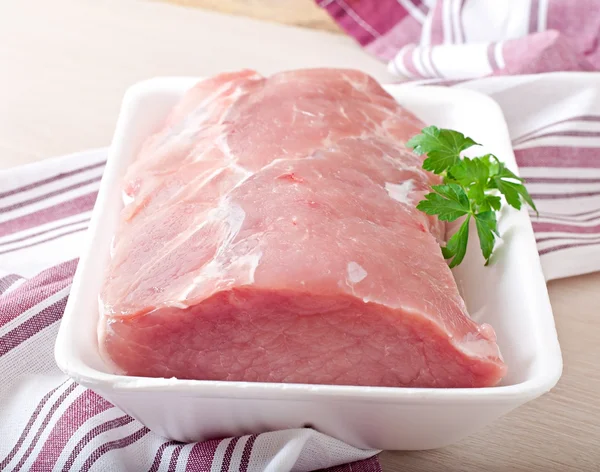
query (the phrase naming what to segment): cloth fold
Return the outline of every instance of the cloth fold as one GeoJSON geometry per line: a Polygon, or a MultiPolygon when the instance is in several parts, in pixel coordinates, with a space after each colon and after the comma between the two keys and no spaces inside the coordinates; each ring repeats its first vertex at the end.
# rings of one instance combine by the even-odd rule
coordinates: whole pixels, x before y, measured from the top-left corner
{"type": "Polygon", "coordinates": [[[559,71],[590,71],[600,69],[600,2],[592,0],[379,0],[318,0],[317,4],[328,11],[333,18],[369,52],[388,62],[390,72],[411,79],[469,79],[492,75],[525,74],[559,71]]]}

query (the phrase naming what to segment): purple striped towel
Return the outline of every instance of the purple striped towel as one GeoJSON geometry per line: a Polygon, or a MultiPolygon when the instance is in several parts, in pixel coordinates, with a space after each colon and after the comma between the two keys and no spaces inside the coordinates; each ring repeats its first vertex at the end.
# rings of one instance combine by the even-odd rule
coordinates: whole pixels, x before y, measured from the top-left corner
{"type": "Polygon", "coordinates": [[[317,0],[317,4],[326,9],[333,18],[369,52],[387,61],[391,72],[410,79],[468,79],[492,75],[523,74],[558,71],[590,71],[600,69],[600,1],[594,0],[317,0]]]}

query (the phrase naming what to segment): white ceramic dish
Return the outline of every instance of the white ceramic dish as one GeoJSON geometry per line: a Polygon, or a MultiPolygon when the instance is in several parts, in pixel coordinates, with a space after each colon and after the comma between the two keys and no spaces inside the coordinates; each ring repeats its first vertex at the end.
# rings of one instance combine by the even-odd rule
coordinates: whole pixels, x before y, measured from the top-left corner
{"type": "MultiPolygon", "coordinates": [[[[56,360],[62,370],[81,384],[97,392],[162,436],[182,441],[190,441],[312,425],[318,430],[361,448],[394,449],[428,449],[448,445],[476,431],[500,416],[551,389],[561,375],[562,361],[552,313],[527,211],[504,211],[499,226],[505,240],[503,246],[498,248],[491,267],[484,267],[474,238],[465,261],[454,273],[472,316],[479,322],[488,322],[494,326],[509,372],[499,387],[474,389],[421,389],[204,381],[130,377],[111,374],[99,356],[96,333],[98,314],[97,298],[121,204],[120,179],[145,137],[159,126],[166,114],[181,96],[198,79],[182,78],[160,78],[143,82],[130,89],[125,97],[88,235],[88,244],[79,264],[56,344],[56,360]]],[[[492,150],[515,171],[516,166],[505,122],[499,106],[489,98],[476,92],[436,87],[405,87],[392,85],[387,90],[426,122],[463,131],[492,150]]]]}

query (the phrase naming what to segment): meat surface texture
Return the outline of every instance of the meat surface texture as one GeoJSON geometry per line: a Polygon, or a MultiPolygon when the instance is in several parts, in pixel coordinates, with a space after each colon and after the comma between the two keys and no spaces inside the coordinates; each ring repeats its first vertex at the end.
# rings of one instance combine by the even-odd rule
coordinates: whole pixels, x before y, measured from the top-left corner
{"type": "Polygon", "coordinates": [[[403,144],[425,125],[403,108],[369,76],[353,70],[316,69],[284,72],[265,78],[252,71],[221,74],[201,82],[188,91],[157,132],[148,138],[125,175],[123,207],[101,296],[99,340],[102,355],[115,371],[129,375],[191,379],[381,386],[440,387],[495,386],[506,372],[491,326],[473,323],[439,248],[446,228],[414,207],[437,177],[422,170],[422,158],[408,151],[403,144]]]}

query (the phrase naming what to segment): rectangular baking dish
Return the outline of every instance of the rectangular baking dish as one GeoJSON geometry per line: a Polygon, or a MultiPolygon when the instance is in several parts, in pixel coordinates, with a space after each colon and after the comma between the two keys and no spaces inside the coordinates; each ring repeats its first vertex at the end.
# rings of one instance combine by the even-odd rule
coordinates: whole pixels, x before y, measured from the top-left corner
{"type": "MultiPolygon", "coordinates": [[[[474,234],[465,261],[454,274],[472,316],[478,322],[492,323],[509,370],[501,385],[491,388],[467,389],[421,389],[187,380],[133,377],[111,374],[99,356],[97,337],[98,295],[109,256],[109,249],[121,207],[121,177],[145,138],[159,127],[169,110],[198,78],[158,78],[142,82],[132,87],[125,95],[89,230],[87,244],[79,263],[56,343],[55,354],[59,367],[80,384],[93,390],[162,436],[187,442],[310,425],[320,431],[360,448],[415,450],[443,447],[473,433],[502,415],[550,390],[560,378],[562,361],[550,304],[529,217],[525,210],[504,209],[498,224],[503,238],[489,267],[484,267],[474,234]]],[[[427,123],[460,130],[486,146],[485,150],[492,151],[513,170],[517,171],[507,128],[500,108],[492,99],[476,92],[438,87],[409,87],[390,85],[385,89],[427,123]]]]}

